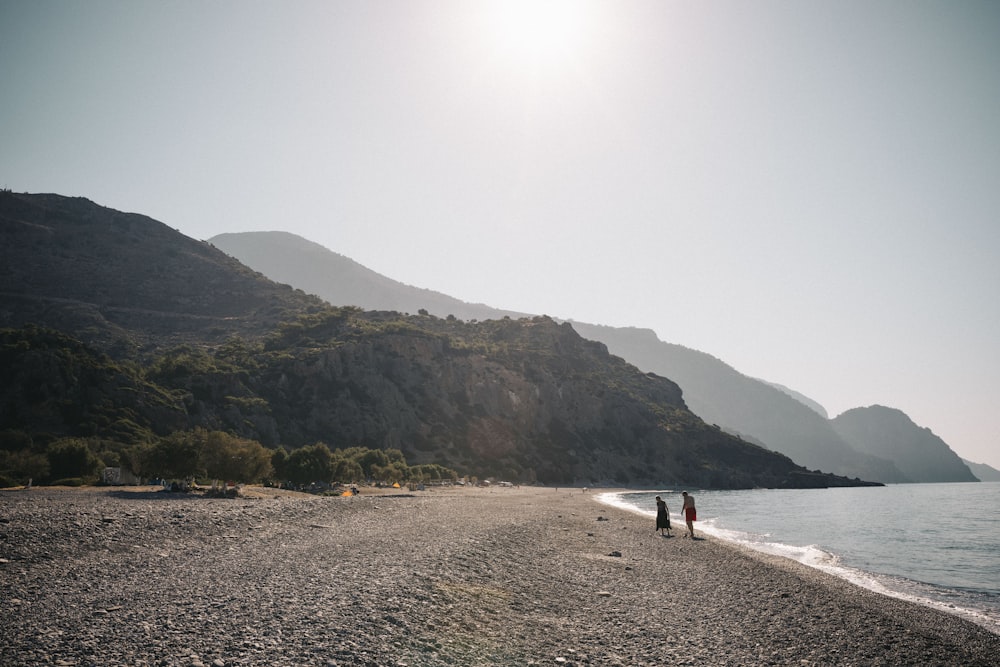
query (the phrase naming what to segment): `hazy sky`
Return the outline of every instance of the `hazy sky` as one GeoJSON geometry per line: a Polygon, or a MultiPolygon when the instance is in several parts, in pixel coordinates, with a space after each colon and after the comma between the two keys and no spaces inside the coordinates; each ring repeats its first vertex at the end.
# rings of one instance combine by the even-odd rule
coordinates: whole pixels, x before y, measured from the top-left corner
{"type": "Polygon", "coordinates": [[[279,230],[294,232],[399,281],[491,306],[601,324],[653,328],[662,340],[709,352],[746,374],[787,385],[821,402],[833,416],[853,407],[881,404],[901,409],[970,460],[1000,465],[1000,3],[957,1],[512,1],[101,1],[0,0],[0,188],[83,196],[113,208],[147,214],[199,240],[224,232],[279,230]]]}

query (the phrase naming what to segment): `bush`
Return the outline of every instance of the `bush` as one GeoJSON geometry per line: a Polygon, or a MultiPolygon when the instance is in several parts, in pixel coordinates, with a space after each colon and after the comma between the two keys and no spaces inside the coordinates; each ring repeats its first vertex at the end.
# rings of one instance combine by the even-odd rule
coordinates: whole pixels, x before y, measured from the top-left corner
{"type": "Polygon", "coordinates": [[[333,474],[333,458],[328,446],[322,443],[300,448],[290,453],[284,466],[286,475],[289,481],[298,484],[308,484],[312,482],[331,482],[333,474]]]}
{"type": "Polygon", "coordinates": [[[197,428],[191,431],[175,432],[148,448],[138,453],[144,474],[148,476],[175,479],[201,478],[205,479],[251,483],[260,481],[270,475],[272,453],[256,441],[240,438],[225,432],[197,428]]]}
{"type": "Polygon", "coordinates": [[[28,479],[41,480],[49,477],[49,465],[47,457],[43,454],[32,452],[28,450],[9,452],[0,450],[0,477],[10,482],[7,486],[19,486],[27,483],[28,479]]]}
{"type": "Polygon", "coordinates": [[[84,478],[95,478],[101,463],[97,457],[91,450],[86,440],[77,438],[66,438],[57,441],[48,447],[46,454],[49,465],[49,473],[52,478],[67,479],[79,477],[84,478]]]}
{"type": "Polygon", "coordinates": [[[271,474],[271,454],[261,444],[255,441],[236,437],[220,431],[202,432],[204,437],[201,450],[201,457],[207,476],[212,479],[245,482],[257,482],[271,474]]]}

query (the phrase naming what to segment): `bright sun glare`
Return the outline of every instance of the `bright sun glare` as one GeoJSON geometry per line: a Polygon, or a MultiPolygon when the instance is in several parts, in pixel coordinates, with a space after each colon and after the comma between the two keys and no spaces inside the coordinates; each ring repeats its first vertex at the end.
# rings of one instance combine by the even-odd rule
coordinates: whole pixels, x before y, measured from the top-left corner
{"type": "Polygon", "coordinates": [[[527,67],[539,67],[556,65],[575,57],[583,47],[592,29],[592,17],[587,10],[589,3],[579,0],[499,0],[490,3],[484,16],[486,30],[498,59],[516,66],[527,67]]]}

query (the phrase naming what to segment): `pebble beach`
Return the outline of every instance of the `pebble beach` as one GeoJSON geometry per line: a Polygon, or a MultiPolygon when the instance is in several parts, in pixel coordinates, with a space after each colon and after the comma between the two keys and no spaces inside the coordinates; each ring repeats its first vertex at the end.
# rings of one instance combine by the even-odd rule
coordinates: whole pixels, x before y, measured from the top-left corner
{"type": "Polygon", "coordinates": [[[142,488],[0,490],[0,664],[133,666],[326,665],[396,666],[451,665],[1000,665],[1000,636],[955,616],[868,591],[797,563],[713,539],[686,539],[676,524],[673,537],[660,537],[651,519],[597,501],[598,490],[538,488],[437,488],[416,492],[364,490],[356,497],[323,497],[247,487],[238,498],[214,498],[142,488]]]}

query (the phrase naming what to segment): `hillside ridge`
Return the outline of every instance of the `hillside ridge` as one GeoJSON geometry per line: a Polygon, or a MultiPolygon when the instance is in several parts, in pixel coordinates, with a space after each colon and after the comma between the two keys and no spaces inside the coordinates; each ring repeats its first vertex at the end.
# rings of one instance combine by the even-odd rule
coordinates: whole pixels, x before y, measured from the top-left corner
{"type": "MultiPolygon", "coordinates": [[[[894,461],[845,441],[819,404],[789,388],[746,376],[711,354],[661,341],[652,329],[596,325],[569,319],[573,327],[584,337],[605,343],[610,351],[642,369],[671,379],[681,385],[687,405],[697,416],[739,437],[787,455],[806,467],[833,471],[843,475],[894,483],[915,481],[903,473],[894,461]]],[[[252,232],[221,235],[209,240],[261,272],[278,280],[304,280],[297,285],[334,303],[355,304],[365,308],[399,310],[403,312],[425,311],[441,317],[451,315],[464,319],[497,319],[509,313],[478,304],[474,306],[436,292],[417,290],[386,277],[320,245],[288,232],[252,232]],[[379,290],[368,289],[363,284],[368,277],[378,281],[379,290]],[[269,252],[273,241],[282,248],[282,252],[269,252]],[[362,284],[351,292],[350,285],[362,284]]]]}
{"type": "Polygon", "coordinates": [[[582,338],[571,325],[543,317],[466,322],[458,318],[330,305],[300,290],[269,280],[206,242],[195,241],[146,216],[121,213],[79,198],[0,194],[0,214],[6,294],[0,296],[0,359],[7,382],[0,389],[0,437],[5,447],[0,466],[34,461],[39,449],[87,446],[93,455],[112,456],[124,463],[137,458],[133,449],[180,441],[174,433],[198,428],[229,433],[273,447],[301,448],[314,444],[402,451],[411,464],[434,463],[475,475],[554,484],[608,482],[618,486],[680,484],[719,488],[839,486],[863,482],[804,469],[786,457],[709,426],[688,410],[678,386],[666,377],[644,372],[609,352],[607,345],[582,338]]]}

